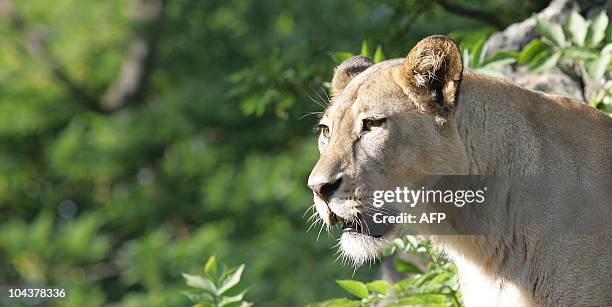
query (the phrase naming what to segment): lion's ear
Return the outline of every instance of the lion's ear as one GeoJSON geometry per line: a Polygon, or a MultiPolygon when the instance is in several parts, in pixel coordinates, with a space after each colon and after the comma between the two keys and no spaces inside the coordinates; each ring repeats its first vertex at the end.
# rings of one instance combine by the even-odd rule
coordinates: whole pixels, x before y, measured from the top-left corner
{"type": "Polygon", "coordinates": [[[423,106],[440,116],[445,117],[455,104],[457,90],[462,77],[463,67],[462,58],[458,47],[451,39],[445,36],[435,35],[426,38],[418,42],[416,46],[410,51],[405,60],[404,65],[404,74],[411,91],[419,96],[419,102],[425,102],[423,106]]]}
{"type": "Polygon", "coordinates": [[[350,81],[357,75],[366,69],[374,64],[369,58],[362,56],[354,56],[342,62],[339,66],[335,68],[332,80],[332,95],[336,96],[340,95],[343,90],[350,81]]]}

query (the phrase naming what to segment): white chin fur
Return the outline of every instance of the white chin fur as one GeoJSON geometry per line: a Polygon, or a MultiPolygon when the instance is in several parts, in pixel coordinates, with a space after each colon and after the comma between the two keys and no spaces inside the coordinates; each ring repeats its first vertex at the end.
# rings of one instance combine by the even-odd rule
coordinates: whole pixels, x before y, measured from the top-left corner
{"type": "Polygon", "coordinates": [[[348,260],[354,267],[358,267],[364,264],[364,263],[373,261],[379,258],[381,250],[385,243],[385,239],[378,238],[356,233],[343,233],[340,239],[340,245],[339,249],[340,257],[343,261],[343,262],[348,260]]]}

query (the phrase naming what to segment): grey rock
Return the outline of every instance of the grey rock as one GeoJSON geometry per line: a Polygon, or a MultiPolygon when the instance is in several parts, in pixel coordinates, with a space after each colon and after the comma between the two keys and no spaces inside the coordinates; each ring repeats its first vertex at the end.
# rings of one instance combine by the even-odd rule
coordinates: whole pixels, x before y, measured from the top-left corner
{"type": "Polygon", "coordinates": [[[550,94],[572,97],[578,100],[584,100],[584,94],[581,86],[578,81],[575,80],[560,70],[556,68],[540,73],[528,73],[526,68],[524,67],[517,70],[512,77],[512,80],[521,86],[530,89],[539,91],[550,94]]]}
{"type": "MultiPolygon", "coordinates": [[[[487,56],[501,50],[516,51],[520,50],[532,40],[539,37],[536,28],[536,21],[535,16],[511,25],[504,30],[496,33],[491,36],[487,42],[487,56]]],[[[557,22],[564,22],[567,18],[572,10],[577,8],[577,4],[573,1],[569,0],[554,0],[543,10],[538,14],[542,17],[557,22]]]]}

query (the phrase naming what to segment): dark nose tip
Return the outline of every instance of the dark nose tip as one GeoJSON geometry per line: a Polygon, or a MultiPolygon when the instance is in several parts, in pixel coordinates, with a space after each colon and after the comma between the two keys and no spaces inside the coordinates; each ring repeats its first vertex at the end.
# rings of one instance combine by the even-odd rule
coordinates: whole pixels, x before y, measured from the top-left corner
{"type": "Polygon", "coordinates": [[[337,191],[340,186],[342,182],[342,178],[339,178],[335,181],[330,183],[331,182],[320,182],[310,183],[308,184],[309,188],[313,191],[326,202],[330,199],[335,191],[337,191]]]}

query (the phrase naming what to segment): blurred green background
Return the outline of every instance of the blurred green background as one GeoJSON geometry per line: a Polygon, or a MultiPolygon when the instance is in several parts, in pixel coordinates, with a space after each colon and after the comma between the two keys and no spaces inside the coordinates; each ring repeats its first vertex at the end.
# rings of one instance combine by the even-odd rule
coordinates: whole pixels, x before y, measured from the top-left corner
{"type": "MultiPolygon", "coordinates": [[[[296,306],[342,294],[334,279],[352,277],[353,270],[333,262],[335,241],[323,233],[317,244],[317,228],[306,234],[307,224],[303,215],[312,198],[304,183],[318,156],[312,127],[318,118],[303,115],[322,110],[333,67],[338,64],[332,52],[346,51],[359,52],[363,41],[382,46],[387,58],[402,57],[423,36],[460,30],[493,31],[525,17],[547,5],[547,1],[472,1],[468,6],[488,14],[490,18],[474,18],[450,13],[440,5],[449,1],[249,0],[238,1],[148,0],[36,0],[0,2],[0,285],[54,286],[68,289],[69,299],[48,302],[53,306],[189,306],[189,301],[179,291],[185,288],[181,272],[200,272],[204,261],[212,254],[232,265],[247,263],[244,280],[251,287],[247,298],[263,306],[296,306]]],[[[372,278],[376,267],[359,269],[354,277],[372,278]]]]}

